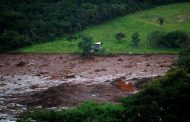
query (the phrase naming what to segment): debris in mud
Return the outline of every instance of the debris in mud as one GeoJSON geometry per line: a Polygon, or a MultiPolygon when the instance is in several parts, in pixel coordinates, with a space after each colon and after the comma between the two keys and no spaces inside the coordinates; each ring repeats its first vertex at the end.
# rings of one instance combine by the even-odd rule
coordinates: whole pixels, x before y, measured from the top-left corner
{"type": "Polygon", "coordinates": [[[71,70],[67,69],[63,70],[60,71],[60,75],[65,78],[75,78],[75,76],[71,70]]]}
{"type": "Polygon", "coordinates": [[[30,88],[33,89],[39,88],[39,86],[37,85],[31,85],[30,88]]]}
{"type": "Polygon", "coordinates": [[[0,67],[3,67],[5,65],[1,64],[0,63],[0,67]]]}
{"type": "Polygon", "coordinates": [[[41,72],[37,72],[34,76],[44,76],[49,74],[49,72],[39,71],[41,72]]]}
{"type": "Polygon", "coordinates": [[[5,81],[5,79],[2,75],[0,78],[0,81],[5,81]]]}
{"type": "Polygon", "coordinates": [[[6,84],[4,83],[0,83],[0,87],[6,86],[6,84]]]}
{"type": "Polygon", "coordinates": [[[120,58],[116,61],[124,61],[124,60],[120,58]]]}
{"type": "Polygon", "coordinates": [[[75,75],[73,74],[69,74],[64,77],[66,78],[75,78],[75,75]]]}
{"type": "Polygon", "coordinates": [[[151,66],[148,62],[146,65],[147,67],[151,66]]]}
{"type": "Polygon", "coordinates": [[[75,76],[71,70],[60,70],[60,71],[53,74],[52,75],[49,79],[52,80],[62,80],[64,78],[75,78],[75,76]]]}
{"type": "Polygon", "coordinates": [[[129,82],[126,82],[122,80],[117,80],[116,82],[116,86],[120,89],[124,91],[130,92],[134,92],[135,89],[133,84],[129,82]]]}
{"type": "Polygon", "coordinates": [[[35,60],[30,60],[29,62],[28,60],[28,65],[34,65],[35,64],[35,60]]]}
{"type": "Polygon", "coordinates": [[[143,72],[147,72],[147,70],[143,70],[143,72]]]}
{"type": "Polygon", "coordinates": [[[62,79],[62,76],[59,75],[61,74],[55,73],[48,79],[51,80],[57,80],[62,79]]]}
{"type": "Polygon", "coordinates": [[[26,64],[26,62],[21,61],[15,65],[18,67],[24,67],[26,64]]]}
{"type": "Polygon", "coordinates": [[[48,67],[50,65],[46,64],[42,64],[41,66],[40,64],[40,68],[48,67]]]}
{"type": "Polygon", "coordinates": [[[130,68],[134,66],[132,65],[128,65],[124,66],[124,68],[130,68]]]}
{"type": "Polygon", "coordinates": [[[107,69],[103,68],[101,69],[96,69],[95,72],[107,71],[107,69]]]}

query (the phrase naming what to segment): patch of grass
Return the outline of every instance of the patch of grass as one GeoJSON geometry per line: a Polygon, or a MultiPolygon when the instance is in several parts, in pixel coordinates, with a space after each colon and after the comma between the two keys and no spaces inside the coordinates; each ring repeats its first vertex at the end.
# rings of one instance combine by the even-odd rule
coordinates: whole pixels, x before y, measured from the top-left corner
{"type": "MultiPolygon", "coordinates": [[[[156,53],[170,53],[174,54],[178,52],[178,49],[157,48],[151,48],[148,43],[146,39],[149,33],[156,30],[160,30],[160,26],[157,21],[157,17],[164,17],[166,21],[163,27],[163,31],[171,31],[178,30],[187,31],[190,35],[190,14],[189,12],[190,8],[190,4],[188,1],[187,3],[175,4],[157,7],[152,9],[140,12],[122,17],[117,18],[108,22],[96,26],[85,28],[87,29],[75,34],[78,35],[83,35],[92,36],[95,41],[100,41],[104,43],[103,46],[107,53],[116,54],[124,54],[133,53],[137,54],[156,53]],[[138,48],[133,48],[130,46],[131,36],[133,32],[138,32],[140,36],[141,41],[138,48]],[[114,36],[117,32],[122,32],[126,34],[125,41],[121,42],[117,42],[114,36]]],[[[18,52],[37,53],[80,53],[79,49],[77,45],[79,40],[73,40],[72,43],[66,40],[66,38],[60,38],[48,43],[38,44],[28,47],[17,50],[18,52]]]]}
{"type": "Polygon", "coordinates": [[[38,122],[120,122],[121,118],[121,114],[124,108],[120,105],[106,104],[102,104],[94,102],[86,102],[82,104],[79,107],[71,109],[59,111],[53,110],[36,110],[22,114],[20,119],[18,119],[18,122],[26,122],[32,119],[37,121],[38,122]]]}

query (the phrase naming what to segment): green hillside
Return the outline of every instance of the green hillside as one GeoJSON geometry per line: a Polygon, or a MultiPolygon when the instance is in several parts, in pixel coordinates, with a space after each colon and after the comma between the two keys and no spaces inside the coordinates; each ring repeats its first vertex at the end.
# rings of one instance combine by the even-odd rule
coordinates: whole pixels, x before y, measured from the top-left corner
{"type": "MultiPolygon", "coordinates": [[[[178,49],[164,49],[158,48],[160,49],[151,48],[148,44],[146,40],[148,34],[153,31],[155,30],[159,30],[160,26],[156,20],[156,18],[160,16],[165,18],[166,22],[163,27],[163,31],[168,31],[181,30],[189,32],[190,34],[190,12],[189,14],[190,7],[190,3],[188,2],[189,3],[175,4],[164,6],[156,7],[156,8],[144,11],[118,18],[108,22],[96,26],[90,27],[78,33],[75,34],[78,35],[83,35],[92,36],[95,42],[96,41],[100,41],[104,43],[103,48],[109,53],[125,54],[128,53],[136,53],[140,54],[147,53],[176,53],[178,49]],[[134,48],[130,46],[131,34],[135,32],[139,32],[141,41],[138,48],[134,48]],[[124,42],[117,42],[115,38],[115,34],[119,32],[122,32],[126,34],[126,38],[124,42]]],[[[39,44],[17,50],[18,52],[37,53],[78,53],[79,51],[77,44],[78,44],[79,40],[72,40],[72,42],[69,41],[64,38],[60,38],[53,41],[47,43],[39,44]]]]}

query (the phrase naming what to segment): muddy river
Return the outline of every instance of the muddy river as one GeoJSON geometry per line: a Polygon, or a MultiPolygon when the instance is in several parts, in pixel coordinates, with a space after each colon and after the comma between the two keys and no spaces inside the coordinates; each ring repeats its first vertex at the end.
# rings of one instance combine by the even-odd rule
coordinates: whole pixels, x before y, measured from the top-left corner
{"type": "Polygon", "coordinates": [[[114,56],[96,57],[87,60],[81,59],[79,55],[57,54],[0,54],[0,121],[15,121],[15,116],[27,110],[32,107],[43,108],[58,108],[62,109],[75,106],[84,101],[91,100],[102,102],[111,102],[116,103],[121,98],[137,92],[139,91],[140,84],[148,81],[147,79],[158,77],[164,74],[172,67],[172,63],[177,59],[177,55],[124,55],[114,56]],[[126,86],[126,88],[123,87],[123,82],[126,86]]]}

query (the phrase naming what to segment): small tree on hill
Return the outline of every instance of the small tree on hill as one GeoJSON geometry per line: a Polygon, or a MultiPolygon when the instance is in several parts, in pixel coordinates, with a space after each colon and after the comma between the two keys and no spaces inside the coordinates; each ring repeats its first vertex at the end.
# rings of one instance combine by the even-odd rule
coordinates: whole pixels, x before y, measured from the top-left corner
{"type": "Polygon", "coordinates": [[[81,41],[79,42],[78,46],[80,49],[81,51],[82,49],[82,56],[89,58],[91,57],[89,56],[92,56],[93,51],[92,47],[93,43],[92,37],[83,36],[81,41]]]}
{"type": "Polygon", "coordinates": [[[163,24],[164,25],[166,21],[165,18],[161,17],[158,17],[157,20],[161,28],[161,32],[163,28],[163,24]]]}
{"type": "Polygon", "coordinates": [[[121,41],[126,37],[124,33],[120,32],[116,34],[115,37],[118,41],[121,41]]]}
{"type": "Polygon", "coordinates": [[[139,36],[140,35],[136,32],[132,34],[131,38],[131,42],[132,46],[137,47],[140,41],[139,36]]]}

